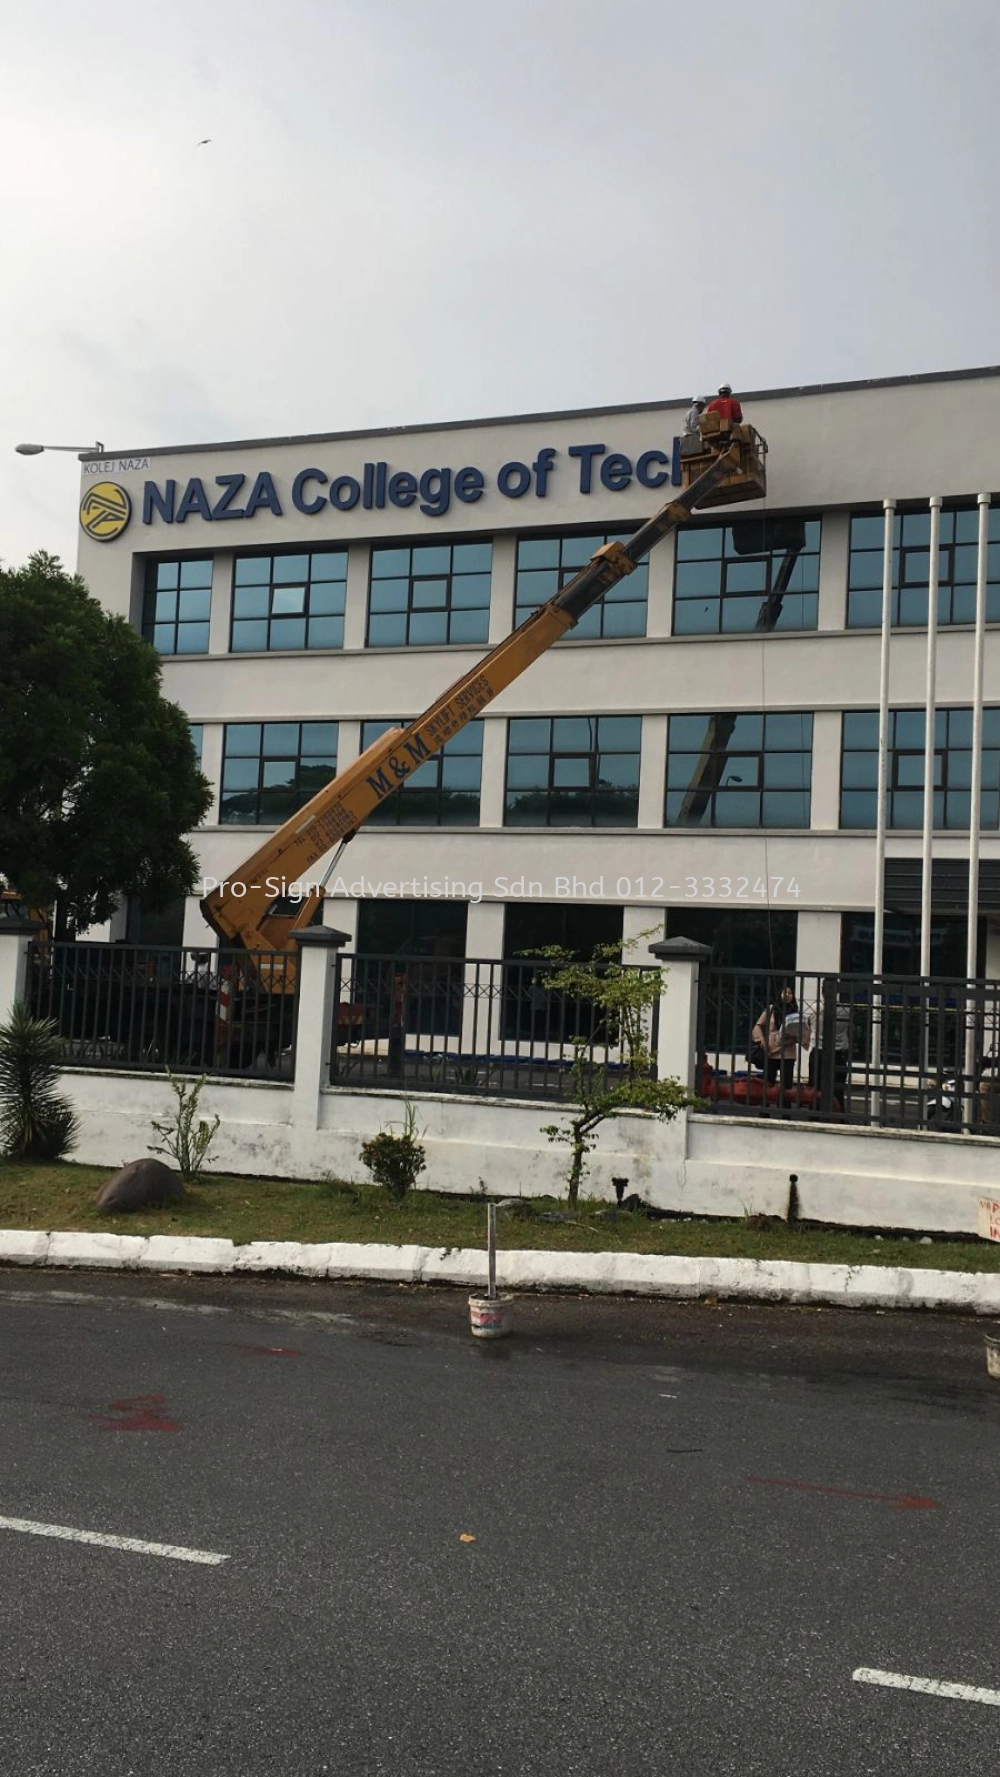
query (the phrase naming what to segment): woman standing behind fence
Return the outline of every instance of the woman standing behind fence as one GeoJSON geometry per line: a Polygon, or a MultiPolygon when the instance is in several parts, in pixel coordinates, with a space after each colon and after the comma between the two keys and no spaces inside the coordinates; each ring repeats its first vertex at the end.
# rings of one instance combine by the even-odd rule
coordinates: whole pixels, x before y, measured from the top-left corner
{"type": "Polygon", "coordinates": [[[787,1092],[794,1086],[797,1061],[800,1049],[809,1050],[812,1036],[810,1020],[801,1013],[793,989],[786,985],[777,998],[764,1009],[756,1021],[751,1034],[751,1062],[765,1070],[768,1085],[776,1083],[780,1074],[782,1089],[787,1092]]]}
{"type": "Polygon", "coordinates": [[[852,1012],[849,989],[838,985],[832,977],[829,982],[829,1004],[823,990],[823,983],[817,983],[818,989],[814,1007],[814,1021],[815,1047],[809,1057],[809,1083],[818,1093],[832,1088],[833,1108],[843,1111],[846,1107],[846,1095],[850,1066],[852,1012]],[[824,1045],[833,1033],[833,1055],[827,1056],[824,1045]]]}

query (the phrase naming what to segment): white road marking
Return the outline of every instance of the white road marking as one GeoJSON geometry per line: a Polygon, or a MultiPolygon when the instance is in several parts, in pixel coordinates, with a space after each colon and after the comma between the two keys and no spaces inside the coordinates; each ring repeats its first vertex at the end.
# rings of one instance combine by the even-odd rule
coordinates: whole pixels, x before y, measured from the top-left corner
{"type": "Polygon", "coordinates": [[[855,1681],[911,1691],[934,1696],[963,1700],[1000,1707],[1000,1690],[990,1689],[912,1676],[873,1669],[859,1668],[852,1675],[855,1681]]]}
{"type": "Polygon", "coordinates": [[[229,1557],[225,1554],[143,1540],[87,1531],[61,1525],[0,1516],[0,1529],[101,1546],[121,1551],[152,1555],[177,1560],[213,1566],[223,1564],[229,1557]]]}

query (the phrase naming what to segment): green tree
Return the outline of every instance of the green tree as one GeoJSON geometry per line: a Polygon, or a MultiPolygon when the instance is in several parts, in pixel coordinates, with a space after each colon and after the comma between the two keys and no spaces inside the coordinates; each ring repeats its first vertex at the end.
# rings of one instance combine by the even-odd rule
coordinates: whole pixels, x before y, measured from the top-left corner
{"type": "Polygon", "coordinates": [[[670,1122],[681,1109],[699,1103],[676,1078],[656,1079],[649,1035],[654,1008],[661,994],[661,970],[637,967],[627,961],[628,953],[638,947],[641,937],[623,944],[607,943],[595,946],[589,961],[577,961],[569,950],[554,945],[532,953],[554,964],[539,983],[550,993],[562,993],[582,1008],[591,1005],[595,1040],[574,1039],[573,1100],[567,1123],[542,1126],[550,1141],[569,1144],[568,1199],[571,1208],[576,1205],[588,1154],[596,1144],[599,1125],[623,1111],[638,1109],[670,1122]],[[617,1050],[617,1066],[612,1070],[594,1051],[599,1046],[606,1050],[609,1060],[617,1050]]]}
{"type": "Polygon", "coordinates": [[[159,657],[124,618],[107,614],[78,577],[66,574],[57,558],[39,552],[22,569],[0,569],[0,875],[34,906],[58,905],[61,926],[82,927],[108,918],[123,897],[135,895],[155,911],[192,889],[197,871],[195,855],[182,835],[198,826],[210,803],[210,788],[197,766],[186,715],[162,696],[159,657]]]}

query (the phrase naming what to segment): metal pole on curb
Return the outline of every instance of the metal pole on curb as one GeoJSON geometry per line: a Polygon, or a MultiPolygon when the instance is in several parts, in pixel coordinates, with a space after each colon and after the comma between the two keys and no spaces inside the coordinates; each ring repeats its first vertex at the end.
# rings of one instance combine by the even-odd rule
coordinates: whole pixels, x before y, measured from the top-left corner
{"type": "Polygon", "coordinates": [[[491,1202],[488,1207],[488,1299],[496,1300],[496,1205],[491,1202]]]}

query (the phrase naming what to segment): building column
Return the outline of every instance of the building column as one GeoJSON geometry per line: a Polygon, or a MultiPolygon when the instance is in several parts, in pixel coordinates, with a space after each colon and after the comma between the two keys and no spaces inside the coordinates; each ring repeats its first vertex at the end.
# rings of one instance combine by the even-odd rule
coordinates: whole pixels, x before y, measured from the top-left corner
{"type": "MultiPolygon", "coordinates": [[[[646,937],[653,941],[662,939],[665,925],[665,914],[662,908],[649,905],[626,905],[623,909],[623,946],[646,937]]],[[[645,961],[638,946],[636,952],[632,958],[634,962],[645,961]]]]}
{"type": "Polygon", "coordinates": [[[517,539],[513,536],[501,535],[493,538],[491,585],[488,639],[491,646],[507,637],[514,626],[517,539]]]}
{"type": "Polygon", "coordinates": [[[676,531],[664,539],[648,558],[648,597],[646,633],[648,637],[669,637],[672,633],[673,593],[676,552],[676,531]]]}
{"type": "Polygon", "coordinates": [[[846,624],[850,515],[845,512],[825,512],[822,517],[817,628],[820,632],[831,631],[842,632],[846,624]]]}
{"type": "Polygon", "coordinates": [[[504,918],[504,904],[498,900],[469,903],[467,919],[466,960],[463,978],[463,998],[460,1042],[462,1055],[489,1055],[498,1052],[502,1038],[502,1016],[503,998],[501,990],[504,918]]]}
{"type": "Polygon", "coordinates": [[[209,644],[209,655],[227,655],[230,650],[233,569],[234,555],[231,550],[220,550],[215,553],[213,559],[209,644]]]}
{"type": "Polygon", "coordinates": [[[343,719],[338,720],[337,750],[337,762],[336,769],[338,775],[358,758],[361,752],[361,739],[362,725],[360,719],[343,719]]]}
{"type": "Polygon", "coordinates": [[[797,930],[796,969],[801,974],[822,975],[840,973],[841,941],[841,913],[804,909],[798,913],[797,930]]]}
{"type": "Polygon", "coordinates": [[[814,712],[811,770],[810,829],[834,833],[840,829],[840,795],[842,718],[841,711],[827,711],[814,712]]]}
{"type": "Polygon", "coordinates": [[[336,994],[338,953],[347,941],[347,933],[324,927],[311,927],[296,934],[298,983],[292,1114],[293,1128],[310,1135],[318,1128],[320,1091],[329,1084],[336,994]]]}
{"type": "Polygon", "coordinates": [[[351,543],[348,552],[348,568],[346,592],[344,638],[344,651],[363,650],[366,644],[366,634],[370,553],[369,544],[351,543]]]}
{"type": "Polygon", "coordinates": [[[656,1049],[657,1078],[674,1077],[689,1090],[694,1089],[698,1081],[699,994],[701,969],[712,955],[709,947],[682,937],[655,942],[648,948],[663,970],[656,1049]]]}
{"type": "Polygon", "coordinates": [[[642,717],[638,820],[638,829],[645,830],[663,831],[664,823],[668,719],[666,715],[647,714],[642,717]]]}
{"type": "Polygon", "coordinates": [[[486,715],[483,720],[483,744],[479,828],[500,829],[504,826],[504,812],[506,775],[507,723],[505,718],[486,715]]]}
{"type": "Polygon", "coordinates": [[[16,1003],[24,1001],[27,989],[30,947],[33,937],[39,929],[34,923],[5,922],[0,929],[0,1022],[6,1021],[16,1003]]]}
{"type": "Polygon", "coordinates": [[[203,736],[202,745],[201,770],[213,787],[213,800],[204,819],[207,826],[220,824],[221,794],[225,725],[220,722],[207,722],[202,725],[203,736]]]}

